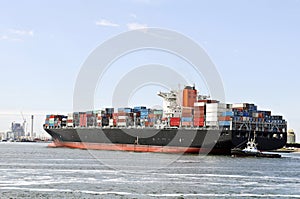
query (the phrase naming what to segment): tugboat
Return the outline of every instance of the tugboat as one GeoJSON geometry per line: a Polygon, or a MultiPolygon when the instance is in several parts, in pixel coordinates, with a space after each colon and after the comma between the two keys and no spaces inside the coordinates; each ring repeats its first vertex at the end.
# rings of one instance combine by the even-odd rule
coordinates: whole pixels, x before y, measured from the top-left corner
{"type": "Polygon", "coordinates": [[[243,149],[237,147],[232,149],[231,150],[231,155],[234,157],[260,157],[275,158],[279,158],[282,156],[279,154],[275,154],[271,153],[269,154],[263,153],[257,149],[257,145],[255,141],[255,135],[254,133],[254,138],[249,139],[247,143],[245,148],[243,149]]]}

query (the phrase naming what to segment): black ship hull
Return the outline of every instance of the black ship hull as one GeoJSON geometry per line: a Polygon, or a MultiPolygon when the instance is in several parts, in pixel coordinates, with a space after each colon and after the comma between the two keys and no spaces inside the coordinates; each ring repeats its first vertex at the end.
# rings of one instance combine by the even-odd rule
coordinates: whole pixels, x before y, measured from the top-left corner
{"type": "Polygon", "coordinates": [[[286,133],[276,134],[269,132],[252,132],[228,130],[214,130],[192,129],[182,129],[172,128],[166,129],[144,128],[125,129],[119,128],[51,128],[53,129],[45,128],[46,132],[51,135],[54,141],[52,146],[59,147],[65,147],[87,149],[112,150],[117,150],[143,152],[154,152],[177,153],[199,153],[222,154],[226,155],[231,153],[231,149],[237,147],[244,147],[249,137],[256,136],[257,148],[263,151],[273,150],[281,148],[286,144],[286,133]]]}

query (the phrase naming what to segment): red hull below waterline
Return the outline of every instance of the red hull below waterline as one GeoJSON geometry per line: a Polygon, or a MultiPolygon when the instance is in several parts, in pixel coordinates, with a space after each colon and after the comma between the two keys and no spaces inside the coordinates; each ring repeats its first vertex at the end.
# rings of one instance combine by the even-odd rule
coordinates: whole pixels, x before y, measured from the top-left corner
{"type": "Polygon", "coordinates": [[[124,144],[115,144],[99,143],[95,143],[73,142],[53,142],[48,145],[48,147],[64,147],[82,149],[102,150],[119,151],[141,152],[145,152],[164,153],[200,153],[205,154],[211,152],[211,149],[207,148],[184,147],[164,146],[154,146],[146,145],[124,144]]]}

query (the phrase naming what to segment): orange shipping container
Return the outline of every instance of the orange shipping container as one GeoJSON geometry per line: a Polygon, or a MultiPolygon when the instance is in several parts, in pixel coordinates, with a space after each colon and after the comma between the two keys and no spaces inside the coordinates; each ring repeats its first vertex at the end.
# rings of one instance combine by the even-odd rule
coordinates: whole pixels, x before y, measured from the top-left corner
{"type": "Polygon", "coordinates": [[[220,118],[219,116],[219,121],[230,121],[231,119],[231,117],[229,116],[221,116],[220,118]]]}

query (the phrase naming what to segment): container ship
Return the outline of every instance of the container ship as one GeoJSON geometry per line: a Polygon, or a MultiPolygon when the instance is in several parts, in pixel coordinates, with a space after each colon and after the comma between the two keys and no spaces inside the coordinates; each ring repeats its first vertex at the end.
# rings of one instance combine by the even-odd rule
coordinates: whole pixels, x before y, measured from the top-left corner
{"type": "Polygon", "coordinates": [[[186,86],[184,89],[167,92],[159,92],[158,96],[162,97],[163,101],[163,109],[150,109],[144,106],[116,108],[106,108],[102,110],[97,110],[71,113],[67,115],[47,115],[43,126],[45,131],[52,136],[53,142],[51,147],[65,147],[85,149],[114,150],[141,152],[186,153],[230,154],[232,149],[238,147],[245,147],[248,140],[255,137],[258,150],[267,151],[281,148],[286,145],[287,137],[287,123],[281,115],[272,115],[271,111],[259,110],[255,104],[249,103],[243,103],[229,104],[210,99],[205,96],[199,95],[194,86],[186,86]]]}

